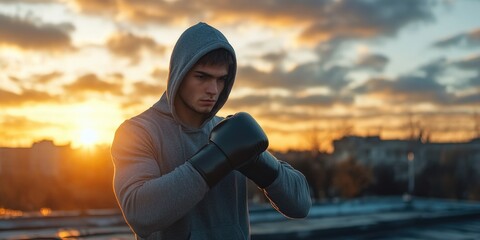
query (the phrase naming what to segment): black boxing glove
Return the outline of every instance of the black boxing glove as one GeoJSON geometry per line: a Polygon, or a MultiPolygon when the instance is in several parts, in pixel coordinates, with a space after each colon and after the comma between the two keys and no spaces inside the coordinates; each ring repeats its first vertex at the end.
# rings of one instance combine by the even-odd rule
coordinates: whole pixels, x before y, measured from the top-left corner
{"type": "Polygon", "coordinates": [[[280,166],[280,162],[271,154],[267,150],[261,154],[253,159],[243,166],[238,169],[241,173],[250,179],[259,187],[263,189],[271,185],[275,180],[277,178],[280,166]]]}
{"type": "Polygon", "coordinates": [[[204,179],[211,189],[214,185],[233,170],[246,164],[248,161],[266,150],[268,146],[268,139],[259,125],[248,113],[240,112],[219,122],[211,131],[208,144],[203,147],[192,157],[188,160],[204,179]]]}

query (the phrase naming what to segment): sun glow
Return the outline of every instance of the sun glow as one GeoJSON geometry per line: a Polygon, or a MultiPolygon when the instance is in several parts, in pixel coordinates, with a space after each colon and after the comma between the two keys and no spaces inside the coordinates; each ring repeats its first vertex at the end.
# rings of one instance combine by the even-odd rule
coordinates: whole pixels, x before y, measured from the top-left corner
{"type": "Polygon", "coordinates": [[[91,128],[85,128],[81,130],[80,135],[80,144],[85,147],[91,147],[97,143],[99,139],[98,136],[97,132],[91,128]]]}

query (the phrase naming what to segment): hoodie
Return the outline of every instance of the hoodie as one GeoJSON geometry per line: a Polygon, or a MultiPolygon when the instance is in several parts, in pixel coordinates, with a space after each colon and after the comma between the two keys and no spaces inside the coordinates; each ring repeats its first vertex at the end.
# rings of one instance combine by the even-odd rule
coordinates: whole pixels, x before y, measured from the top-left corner
{"type": "MultiPolygon", "coordinates": [[[[235,52],[222,33],[205,23],[198,23],[188,29],[181,35],[174,48],[171,56],[167,88],[158,102],[142,113],[122,123],[117,130],[112,145],[112,158],[114,165],[114,192],[123,215],[126,221],[138,239],[250,239],[246,179],[240,172],[233,171],[210,190],[202,177],[187,160],[209,141],[209,135],[212,129],[222,118],[215,115],[226,102],[235,80],[236,60],[229,72],[226,84],[209,116],[198,129],[186,125],[178,118],[173,102],[183,79],[186,74],[202,56],[211,51],[220,48],[228,49],[235,57],[235,52]]],[[[311,205],[307,183],[304,176],[285,162],[280,161],[281,165],[278,177],[264,192],[275,208],[287,217],[306,217],[311,205]]],[[[260,157],[273,157],[269,152],[263,152],[260,157]]]]}

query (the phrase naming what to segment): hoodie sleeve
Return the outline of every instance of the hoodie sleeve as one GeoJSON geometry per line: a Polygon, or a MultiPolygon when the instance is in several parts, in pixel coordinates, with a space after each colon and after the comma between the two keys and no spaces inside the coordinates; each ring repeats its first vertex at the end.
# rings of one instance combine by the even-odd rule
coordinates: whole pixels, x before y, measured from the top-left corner
{"type": "Polygon", "coordinates": [[[112,146],[112,158],[115,166],[114,183],[115,195],[127,222],[134,232],[141,237],[146,237],[152,233],[166,228],[186,215],[205,195],[208,191],[208,187],[203,179],[190,163],[183,164],[166,174],[162,175],[155,159],[155,152],[153,142],[145,129],[127,121],[118,128],[112,146]]]}
{"type": "Polygon", "coordinates": [[[263,190],[265,195],[269,200],[271,204],[274,208],[285,216],[291,218],[303,218],[307,216],[312,204],[310,196],[309,187],[305,177],[302,173],[295,169],[286,162],[276,159],[269,151],[263,153],[260,157],[274,158],[275,160],[280,162],[279,173],[277,179],[269,186],[263,190]]]}

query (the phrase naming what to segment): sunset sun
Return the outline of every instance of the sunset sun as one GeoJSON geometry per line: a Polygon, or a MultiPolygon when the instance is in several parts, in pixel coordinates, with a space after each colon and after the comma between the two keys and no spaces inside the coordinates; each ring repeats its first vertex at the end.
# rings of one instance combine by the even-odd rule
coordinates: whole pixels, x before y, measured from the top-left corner
{"type": "Polygon", "coordinates": [[[84,128],[86,129],[82,129],[80,133],[80,144],[85,147],[90,147],[97,143],[98,139],[98,135],[96,131],[90,128],[84,128]]]}

